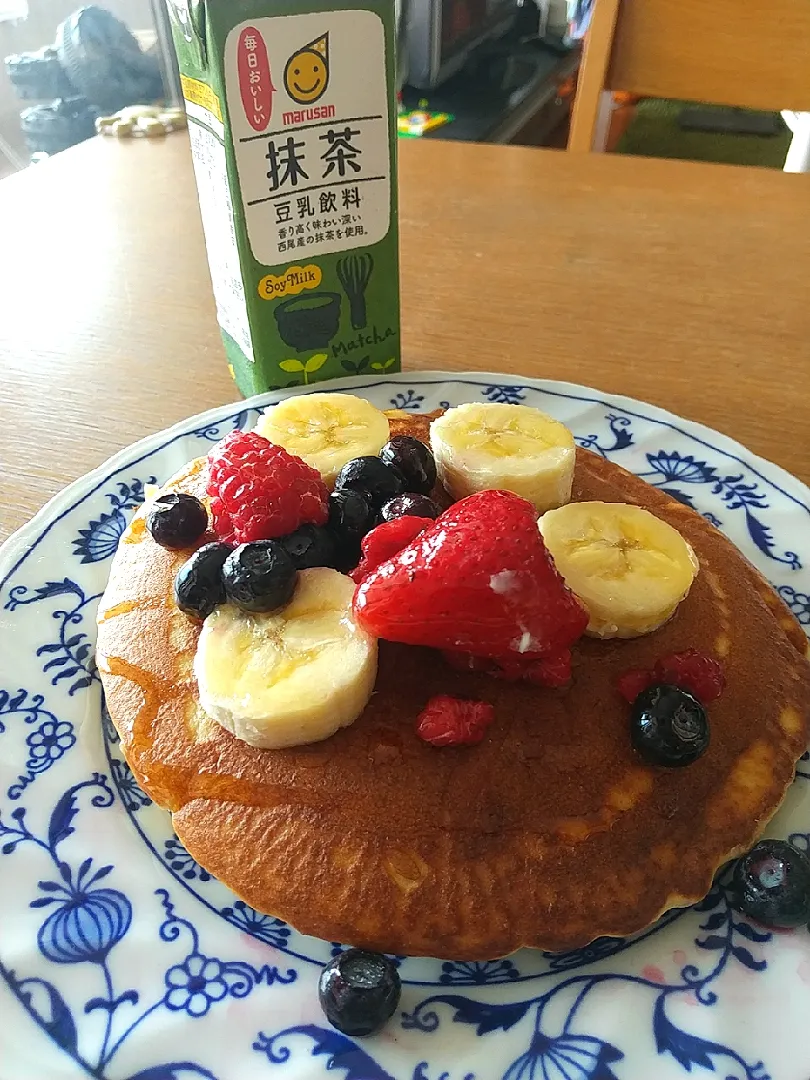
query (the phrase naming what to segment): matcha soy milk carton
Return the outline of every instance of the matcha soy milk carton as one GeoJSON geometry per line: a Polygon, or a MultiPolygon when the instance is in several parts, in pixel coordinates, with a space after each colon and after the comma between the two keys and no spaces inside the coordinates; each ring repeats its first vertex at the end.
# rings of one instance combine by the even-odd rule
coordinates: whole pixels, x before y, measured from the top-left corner
{"type": "Polygon", "coordinates": [[[392,372],[400,367],[396,167],[395,42],[394,0],[168,0],[187,110],[196,180],[219,322],[230,367],[244,395],[353,374],[392,372]]]}

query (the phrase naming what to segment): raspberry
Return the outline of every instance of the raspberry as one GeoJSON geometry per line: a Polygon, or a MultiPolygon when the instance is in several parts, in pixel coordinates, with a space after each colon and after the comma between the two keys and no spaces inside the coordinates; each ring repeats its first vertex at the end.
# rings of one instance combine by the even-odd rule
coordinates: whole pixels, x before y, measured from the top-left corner
{"type": "Polygon", "coordinates": [[[448,695],[439,695],[430,699],[417,720],[417,735],[426,742],[437,747],[477,744],[483,739],[486,729],[494,719],[494,710],[491,704],[481,701],[459,699],[448,695]]]}
{"type": "Polygon", "coordinates": [[[379,565],[393,557],[433,523],[433,519],[411,516],[405,516],[383,523],[370,531],[364,538],[361,545],[362,559],[350,576],[358,584],[379,565]]]}
{"type": "Polygon", "coordinates": [[[657,660],[653,670],[631,669],[619,677],[616,684],[618,691],[628,702],[633,703],[640,693],[654,684],[674,685],[691,693],[703,706],[719,697],[725,686],[725,679],[721,665],[715,660],[692,649],[679,653],[674,653],[657,660]]]}
{"type": "Polygon", "coordinates": [[[616,683],[617,690],[626,701],[631,704],[635,701],[639,694],[651,686],[656,682],[655,672],[645,669],[631,669],[621,674],[616,683]]]}
{"type": "Polygon", "coordinates": [[[704,705],[718,698],[725,687],[725,679],[722,667],[719,662],[692,649],[683,652],[671,654],[657,661],[655,667],[655,673],[657,681],[678,686],[690,692],[704,705]]]}
{"type": "Polygon", "coordinates": [[[304,462],[256,433],[237,430],[228,435],[208,454],[209,472],[207,492],[211,499],[211,513],[215,532],[222,540],[236,544],[285,536],[304,524],[325,525],[327,518],[327,489],[319,473],[304,462]]]}
{"type": "Polygon", "coordinates": [[[546,687],[561,687],[567,685],[571,678],[571,652],[567,648],[540,658],[525,658],[514,656],[491,659],[474,656],[468,653],[445,650],[442,654],[445,660],[456,670],[481,673],[485,673],[493,677],[512,682],[522,680],[546,687]]]}

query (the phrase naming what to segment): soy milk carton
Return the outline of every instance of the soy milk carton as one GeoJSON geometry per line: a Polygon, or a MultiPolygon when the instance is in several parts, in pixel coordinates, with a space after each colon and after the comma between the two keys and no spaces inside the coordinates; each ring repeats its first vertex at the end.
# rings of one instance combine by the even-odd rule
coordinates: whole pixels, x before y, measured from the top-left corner
{"type": "Polygon", "coordinates": [[[231,371],[243,395],[354,374],[382,374],[400,370],[397,206],[394,0],[359,0],[348,4],[323,0],[168,0],[188,117],[195,174],[218,318],[231,371]]]}

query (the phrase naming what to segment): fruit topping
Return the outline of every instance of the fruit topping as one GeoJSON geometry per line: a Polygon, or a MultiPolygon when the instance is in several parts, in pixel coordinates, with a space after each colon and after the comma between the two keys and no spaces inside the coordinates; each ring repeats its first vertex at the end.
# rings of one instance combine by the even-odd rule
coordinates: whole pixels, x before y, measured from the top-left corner
{"type": "Polygon", "coordinates": [[[489,659],[464,653],[447,650],[442,653],[449,665],[457,670],[481,673],[510,682],[523,680],[538,685],[554,688],[567,686],[571,680],[572,668],[570,649],[564,649],[540,658],[527,658],[515,656],[498,659],[489,659]]]}
{"type": "Polygon", "coordinates": [[[366,535],[362,542],[362,557],[360,562],[350,575],[354,581],[358,584],[380,564],[390,559],[432,524],[432,519],[404,516],[381,524],[366,535]]]}
{"type": "Polygon", "coordinates": [[[697,760],[708,749],[710,732],[707,716],[701,704],[689,693],[680,687],[663,684],[654,684],[641,692],[633,703],[631,719],[631,734],[633,746],[649,764],[671,767],[687,766],[697,760]]]}
{"type": "Polygon", "coordinates": [[[512,493],[486,490],[455,503],[426,530],[392,558],[378,566],[356,590],[354,610],[360,624],[377,636],[405,643],[467,652],[477,656],[501,658],[515,656],[537,657],[565,649],[581,636],[587,623],[587,613],[559,576],[537,530],[534,506],[512,493]]]}
{"type": "Polygon", "coordinates": [[[213,542],[198,548],[183,565],[175,576],[174,589],[175,601],[179,609],[188,615],[204,620],[218,605],[226,602],[225,589],[222,577],[222,566],[233,550],[229,543],[213,542]]]}
{"type": "Polygon", "coordinates": [[[719,697],[725,687],[725,678],[721,664],[712,658],[704,655],[693,649],[671,654],[658,660],[653,669],[630,669],[617,679],[617,690],[631,704],[641,691],[657,682],[681,687],[689,692],[705,706],[719,697]]]}
{"type": "Polygon", "coordinates": [[[327,519],[327,490],[318,472],[301,460],[254,432],[233,431],[208,454],[209,469],[208,492],[215,531],[221,539],[235,544],[280,537],[289,534],[305,523],[324,525],[327,519]]]}
{"type": "Polygon", "coordinates": [[[377,669],[377,641],[356,625],[350,610],[355,584],[334,569],[317,567],[300,571],[292,600],[284,607],[269,613],[246,612],[232,604],[221,604],[206,619],[199,638],[194,664],[201,704],[206,713],[237,737],[255,746],[275,749],[321,741],[358,719],[373,692],[377,669]]]}
{"type": "Polygon", "coordinates": [[[350,540],[358,543],[373,525],[374,513],[368,493],[358,490],[347,489],[336,491],[329,496],[328,505],[328,527],[342,540],[350,540]]]}
{"type": "Polygon", "coordinates": [[[461,699],[446,695],[437,695],[429,700],[426,706],[417,719],[417,733],[422,740],[436,747],[471,745],[481,742],[488,726],[494,721],[494,710],[492,705],[487,702],[461,699]]]}
{"type": "Polygon", "coordinates": [[[337,551],[336,540],[330,529],[306,524],[287,536],[280,538],[279,542],[289,555],[297,570],[321,566],[337,567],[337,551]]]}
{"type": "Polygon", "coordinates": [[[564,504],[570,500],[576,453],[573,435],[564,425],[536,409],[525,405],[494,403],[472,403],[450,409],[431,424],[431,443],[440,481],[449,493],[456,499],[487,489],[505,489],[525,498],[541,513],[564,504]]]}
{"type": "Polygon", "coordinates": [[[245,611],[256,612],[274,611],[288,603],[294,593],[297,579],[297,570],[290,556],[281,543],[273,540],[262,540],[240,545],[226,559],[221,570],[227,599],[245,611]]]}
{"type": "Polygon", "coordinates": [[[160,545],[171,550],[181,550],[192,546],[201,538],[208,526],[208,514],[204,505],[195,496],[179,493],[168,493],[159,496],[153,501],[146,515],[146,526],[153,539],[160,545]]]}
{"type": "Polygon", "coordinates": [[[327,486],[331,489],[341,468],[350,460],[363,455],[376,455],[389,437],[389,424],[386,416],[367,401],[356,396],[336,393],[316,393],[307,395],[297,395],[267,409],[258,422],[256,430],[267,439],[299,457],[319,472],[327,486]]]}
{"type": "Polygon", "coordinates": [[[405,493],[390,500],[381,507],[380,514],[381,520],[385,522],[408,515],[422,518],[437,519],[442,510],[429,497],[419,494],[405,493]]]}
{"type": "Polygon", "coordinates": [[[768,926],[792,928],[810,921],[810,858],[784,839],[766,839],[760,841],[745,855],[738,860],[733,869],[728,894],[729,906],[768,926]]]}
{"type": "Polygon", "coordinates": [[[363,537],[374,526],[375,514],[368,492],[352,489],[343,489],[333,492],[328,498],[328,527],[336,541],[337,559],[337,567],[342,570],[350,569],[356,565],[360,557],[360,544],[363,537]]]}
{"type": "Polygon", "coordinates": [[[396,468],[404,480],[407,492],[429,495],[436,483],[437,473],[435,461],[430,449],[418,439],[405,435],[397,435],[382,447],[379,456],[383,463],[396,468]]]}
{"type": "Polygon", "coordinates": [[[388,466],[377,456],[362,456],[349,461],[340,471],[336,479],[335,490],[359,490],[368,494],[375,508],[379,509],[385,503],[396,496],[403,493],[405,489],[405,480],[395,468],[388,466]]]}
{"type": "Polygon", "coordinates": [[[629,638],[649,633],[667,622],[688,593],[698,570],[698,562],[693,550],[676,529],[639,506],[624,503],[578,502],[548,512],[540,518],[538,525],[559,572],[589,611],[588,634],[604,638],[629,638]]]}
{"type": "Polygon", "coordinates": [[[713,658],[703,655],[693,648],[683,652],[671,654],[657,661],[655,671],[658,681],[679,686],[687,690],[703,704],[709,704],[721,695],[725,687],[725,677],[721,664],[713,658]]]}
{"type": "Polygon", "coordinates": [[[401,982],[395,965],[389,958],[381,954],[353,948],[339,954],[324,967],[319,980],[319,997],[321,1006],[329,1022],[345,1035],[353,1037],[370,1035],[380,1030],[397,1010],[401,995],[401,982]]]}

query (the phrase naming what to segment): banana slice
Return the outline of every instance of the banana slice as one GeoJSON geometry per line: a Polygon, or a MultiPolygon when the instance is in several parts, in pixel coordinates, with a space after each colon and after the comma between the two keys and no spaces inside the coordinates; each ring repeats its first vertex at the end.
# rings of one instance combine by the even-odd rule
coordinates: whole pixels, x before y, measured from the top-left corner
{"type": "Polygon", "coordinates": [[[688,593],[699,568],[697,557],[691,547],[674,528],[640,507],[623,503],[579,502],[547,512],[539,519],[538,527],[559,571],[572,591],[582,600],[591,616],[587,631],[591,636],[631,638],[649,633],[667,622],[688,593]]]}
{"type": "Polygon", "coordinates": [[[237,737],[256,747],[281,748],[321,741],[358,718],[372,694],[377,670],[377,640],[355,625],[351,612],[355,583],[331,568],[301,570],[293,600],[282,611],[263,615],[244,612],[230,604],[218,608],[206,619],[200,635],[194,666],[201,706],[209,715],[237,737]]]}
{"type": "Polygon", "coordinates": [[[483,490],[495,488],[508,490],[528,500],[541,512],[561,506],[570,499],[576,454],[573,436],[566,426],[530,406],[492,403],[471,403],[452,408],[432,423],[430,432],[431,442],[440,481],[453,497],[458,499],[483,490]]]}
{"type": "Polygon", "coordinates": [[[256,431],[275,444],[298,456],[320,472],[327,487],[332,488],[339,471],[348,461],[361,456],[377,454],[390,437],[387,417],[365,400],[354,396],[335,393],[316,393],[287,399],[266,411],[257,424],[256,431]]]}

